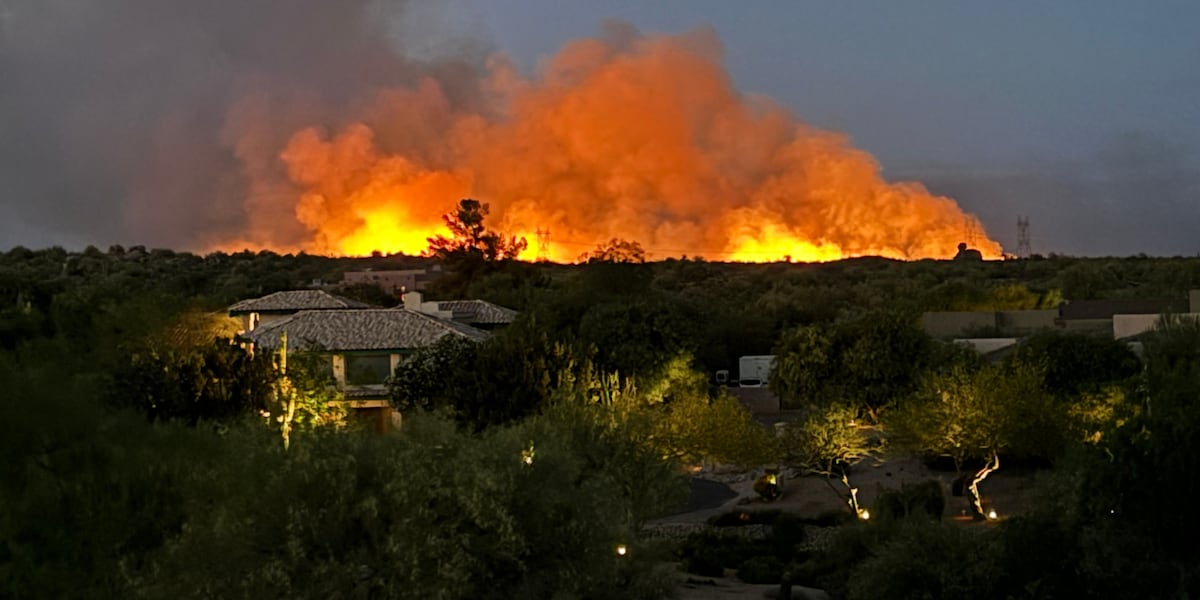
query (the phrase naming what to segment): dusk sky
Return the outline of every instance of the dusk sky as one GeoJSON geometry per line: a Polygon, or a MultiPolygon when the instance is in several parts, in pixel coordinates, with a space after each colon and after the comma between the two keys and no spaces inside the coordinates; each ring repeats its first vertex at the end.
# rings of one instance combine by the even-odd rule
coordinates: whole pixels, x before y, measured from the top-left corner
{"type": "MultiPolygon", "coordinates": [[[[854,145],[876,156],[889,180],[916,180],[979,216],[989,235],[1010,250],[1016,247],[1016,217],[1030,217],[1034,251],[1092,255],[1200,254],[1200,9],[1197,2],[999,2],[791,1],[748,4],[716,0],[641,1],[457,0],[398,8],[382,2],[357,2],[379,21],[390,21],[389,39],[412,60],[507,53],[527,73],[571,40],[596,34],[607,20],[625,21],[647,34],[677,34],[711,26],[724,50],[724,64],[742,93],[768,95],[803,122],[848,134],[854,145]]],[[[218,229],[238,220],[228,205],[219,214],[194,207],[207,194],[221,196],[227,174],[218,166],[245,147],[227,140],[195,141],[195,132],[227,126],[232,89],[246,81],[221,74],[240,71],[248,55],[256,73],[291,74],[288,60],[266,61],[257,49],[214,57],[199,39],[257,39],[254,23],[272,24],[270,6],[282,10],[295,5],[275,0],[251,3],[263,9],[169,11],[152,1],[0,0],[0,247],[132,243],[195,248],[183,224],[163,228],[145,213],[183,214],[196,226],[218,229]],[[159,148],[171,134],[191,141],[176,151],[195,158],[196,172],[185,172],[188,161],[171,159],[159,148]],[[129,200],[148,189],[155,192],[132,217],[129,200]],[[146,168],[172,180],[167,186],[145,184],[146,168]],[[155,147],[129,154],[124,145],[155,147]]],[[[284,19],[306,25],[261,35],[304,48],[329,16],[284,19]]],[[[335,79],[337,57],[315,50],[302,64],[323,63],[314,87],[335,79]]],[[[343,25],[331,38],[354,40],[354,25],[343,25]]]]}

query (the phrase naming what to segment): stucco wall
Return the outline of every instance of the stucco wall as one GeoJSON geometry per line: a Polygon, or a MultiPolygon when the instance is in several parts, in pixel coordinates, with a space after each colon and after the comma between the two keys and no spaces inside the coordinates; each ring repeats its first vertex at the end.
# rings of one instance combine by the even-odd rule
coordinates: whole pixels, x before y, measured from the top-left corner
{"type": "Polygon", "coordinates": [[[1041,330],[1056,328],[1057,310],[1025,310],[1021,311],[1001,311],[996,313],[996,325],[1000,332],[1007,336],[1026,336],[1041,330]]]}
{"type": "Polygon", "coordinates": [[[996,313],[991,311],[964,311],[962,312],[927,312],[922,317],[922,328],[931,336],[937,338],[951,338],[964,337],[975,331],[995,328],[997,324],[996,313]]]}

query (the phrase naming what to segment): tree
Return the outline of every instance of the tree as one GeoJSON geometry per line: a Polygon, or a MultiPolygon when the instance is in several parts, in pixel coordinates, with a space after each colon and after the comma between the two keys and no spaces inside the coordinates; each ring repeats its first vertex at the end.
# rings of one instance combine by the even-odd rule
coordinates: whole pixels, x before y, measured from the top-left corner
{"type": "Polygon", "coordinates": [[[577,261],[583,263],[595,263],[599,262],[616,263],[646,263],[647,254],[639,242],[614,238],[605,244],[600,244],[590,252],[580,255],[577,261]]]}
{"type": "Polygon", "coordinates": [[[1009,362],[1024,362],[1038,367],[1044,373],[1043,388],[1060,399],[1071,399],[1086,393],[1097,393],[1109,384],[1117,383],[1130,379],[1141,372],[1141,362],[1125,343],[1115,340],[1080,334],[1059,333],[1051,331],[1036,334],[1022,341],[1014,354],[1009,357],[1009,362]]]}
{"type": "Polygon", "coordinates": [[[802,420],[787,423],[783,435],[784,458],[787,463],[801,467],[809,473],[822,476],[834,494],[842,495],[832,483],[835,477],[845,486],[847,503],[853,515],[862,516],[863,512],[858,503],[857,490],[849,481],[849,471],[852,466],[871,456],[878,448],[871,438],[870,428],[860,423],[857,409],[841,404],[831,404],[816,409],[802,420]]]}
{"type": "Polygon", "coordinates": [[[152,348],[139,350],[130,354],[127,362],[114,373],[107,395],[111,405],[132,408],[141,412],[151,421],[180,421],[194,426],[203,421],[232,421],[265,409],[269,405],[274,379],[270,358],[262,355],[252,356],[227,339],[214,339],[206,347],[183,350],[152,348]]]}
{"type": "Polygon", "coordinates": [[[875,420],[878,410],[914,391],[922,373],[930,364],[934,349],[933,341],[908,318],[890,312],[879,312],[831,325],[811,325],[799,327],[784,333],[775,348],[776,365],[770,379],[771,388],[787,403],[827,405],[831,402],[848,401],[858,403],[875,420]]]}
{"type": "Polygon", "coordinates": [[[951,458],[960,477],[969,460],[983,461],[983,465],[972,474],[968,488],[974,509],[980,517],[984,512],[978,485],[999,468],[1001,452],[1011,449],[1020,452],[1045,452],[1048,435],[1062,439],[1065,429],[1053,403],[1041,388],[1042,375],[1037,370],[1027,366],[1008,368],[989,366],[975,372],[958,366],[948,373],[931,375],[915,396],[888,413],[886,424],[890,440],[901,447],[951,458]]]}
{"type": "Polygon", "coordinates": [[[450,239],[440,235],[428,239],[429,245],[427,255],[442,259],[473,259],[491,262],[500,260],[515,259],[528,245],[524,238],[508,237],[486,228],[483,221],[489,213],[489,205],[470,198],[460,200],[455,211],[444,215],[442,219],[451,232],[450,239]]]}
{"type": "MultiPolygon", "coordinates": [[[[779,452],[776,442],[767,430],[759,424],[737,399],[722,391],[710,399],[703,389],[694,389],[672,397],[663,408],[665,414],[655,417],[655,443],[668,454],[685,461],[731,464],[747,467],[755,467],[778,462],[779,452]]],[[[702,375],[699,384],[705,384],[702,375]]]]}
{"type": "Polygon", "coordinates": [[[286,332],[284,332],[274,364],[276,370],[275,385],[271,405],[261,413],[268,424],[277,423],[285,451],[290,448],[293,431],[297,429],[306,430],[327,426],[340,427],[344,425],[347,412],[345,407],[338,401],[342,399],[341,393],[335,389],[335,380],[332,371],[328,369],[330,358],[313,351],[288,354],[286,332]]]}

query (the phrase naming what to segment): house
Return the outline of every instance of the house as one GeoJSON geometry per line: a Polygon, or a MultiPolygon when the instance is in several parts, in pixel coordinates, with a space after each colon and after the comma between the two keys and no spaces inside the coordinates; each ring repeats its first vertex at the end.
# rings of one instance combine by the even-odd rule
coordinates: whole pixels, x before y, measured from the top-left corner
{"type": "Polygon", "coordinates": [[[1063,329],[1069,332],[1089,333],[1109,337],[1129,337],[1124,333],[1118,336],[1117,322],[1130,319],[1118,319],[1118,315],[1126,317],[1136,315],[1133,321],[1156,323],[1159,315],[1167,313],[1180,313],[1188,310],[1187,303],[1173,299],[1117,299],[1113,300],[1080,300],[1063,302],[1059,308],[1058,322],[1063,329]]]}
{"type": "Polygon", "coordinates": [[[356,413],[373,421],[376,429],[382,431],[398,421],[399,415],[393,415],[386,380],[405,357],[446,337],[457,337],[478,342],[488,338],[488,332],[460,323],[404,308],[374,309],[351,308],[347,309],[306,310],[263,324],[242,336],[258,348],[274,351],[279,349],[286,334],[288,352],[314,352],[328,360],[326,364],[338,390],[342,392],[348,404],[356,413]]]}
{"type": "Polygon", "coordinates": [[[425,302],[421,293],[415,291],[404,294],[403,308],[444,319],[450,320],[484,330],[491,330],[511,324],[518,315],[517,311],[482,300],[457,300],[425,302]]]}
{"type": "Polygon", "coordinates": [[[426,269],[390,270],[368,270],[361,271],[348,271],[343,274],[342,285],[373,285],[394,296],[398,296],[406,292],[425,289],[428,282],[441,273],[431,273],[426,269]]]}
{"type": "Polygon", "coordinates": [[[293,290],[273,293],[259,298],[244,300],[236,303],[229,308],[229,316],[242,318],[242,332],[253,332],[258,328],[303,311],[320,310],[359,309],[372,308],[369,304],[334,295],[322,290],[293,290]]]}
{"type": "Polygon", "coordinates": [[[1051,329],[1068,332],[1101,336],[1126,341],[1140,357],[1140,336],[1156,327],[1164,314],[1174,314],[1200,320],[1200,290],[1190,290],[1186,301],[1175,299],[1128,299],[1064,301],[1057,310],[928,312],[922,316],[922,329],[932,337],[948,339],[971,348],[987,360],[995,363],[1014,351],[1023,338],[1041,330],[1051,329]]]}
{"type": "Polygon", "coordinates": [[[1059,312],[1055,310],[1021,310],[1017,311],[973,311],[927,312],[922,317],[922,329],[932,337],[945,339],[954,338],[991,337],[997,338],[1010,337],[1024,337],[1045,329],[1053,329],[1059,326],[1057,322],[1059,312]]]}

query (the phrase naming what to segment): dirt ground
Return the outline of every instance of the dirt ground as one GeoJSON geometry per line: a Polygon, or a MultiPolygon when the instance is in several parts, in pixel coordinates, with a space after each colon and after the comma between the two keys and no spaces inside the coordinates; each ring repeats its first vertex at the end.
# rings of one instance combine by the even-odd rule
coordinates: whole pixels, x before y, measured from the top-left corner
{"type": "MultiPolygon", "coordinates": [[[[661,523],[702,523],[712,516],[734,510],[777,509],[805,517],[816,517],[831,511],[842,510],[849,511],[844,488],[838,480],[833,482],[837,489],[836,494],[821,476],[784,477],[782,498],[770,502],[760,501],[752,490],[754,475],[749,473],[718,473],[706,472],[697,476],[724,482],[737,494],[719,507],[683,513],[660,519],[661,523]]],[[[941,482],[946,500],[944,518],[963,522],[965,526],[981,525],[970,522],[968,498],[951,496],[951,486],[955,476],[951,472],[933,471],[916,458],[893,458],[882,462],[856,464],[850,475],[850,481],[858,490],[859,504],[869,508],[877,496],[886,490],[933,479],[941,482]]],[[[1027,507],[1032,496],[1033,475],[1027,470],[1002,468],[980,484],[985,510],[995,508],[1000,519],[1020,513],[1027,507]]],[[[734,578],[703,578],[684,574],[678,588],[680,600],[725,600],[775,597],[779,586],[743,584],[734,578]]],[[[794,590],[793,598],[816,597],[813,590],[794,590]]]]}

